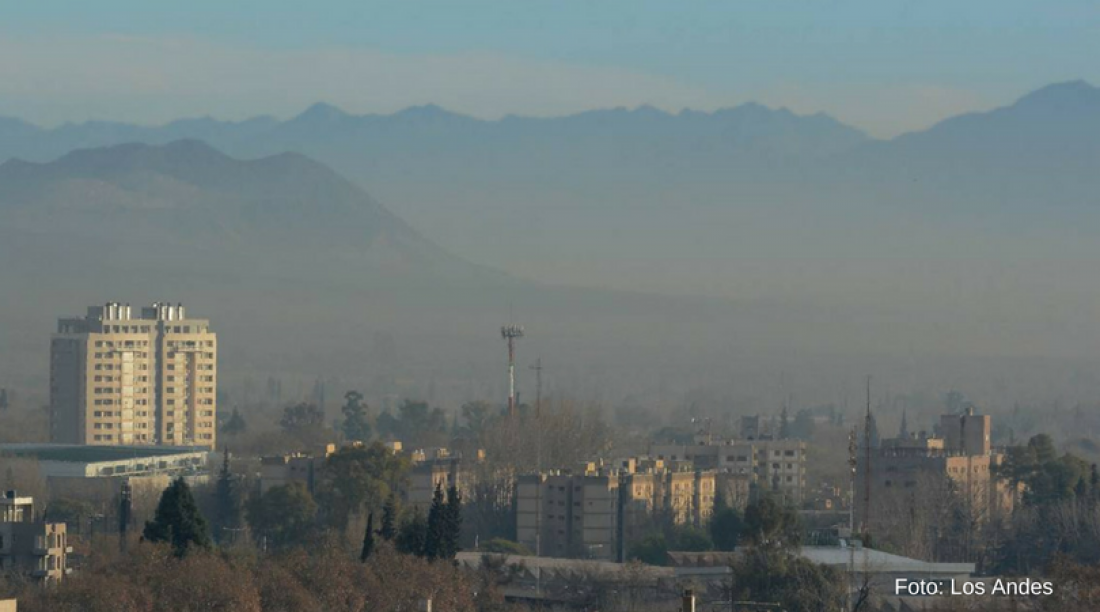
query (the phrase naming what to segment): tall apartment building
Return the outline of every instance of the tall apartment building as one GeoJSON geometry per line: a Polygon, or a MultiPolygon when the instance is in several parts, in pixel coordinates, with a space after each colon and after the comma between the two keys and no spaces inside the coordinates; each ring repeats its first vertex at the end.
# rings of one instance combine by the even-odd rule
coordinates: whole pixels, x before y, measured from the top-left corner
{"type": "Polygon", "coordinates": [[[15,491],[6,491],[0,499],[0,572],[23,572],[40,581],[56,581],[68,574],[67,555],[71,550],[67,543],[66,524],[35,521],[32,497],[18,497],[15,491]]]}
{"type": "Polygon", "coordinates": [[[84,318],[61,318],[51,343],[51,442],[94,445],[152,445],[216,447],[216,411],[217,339],[207,320],[188,318],[182,305],[155,303],[134,316],[130,306],[112,302],[102,306],[89,307],[84,318]]]}

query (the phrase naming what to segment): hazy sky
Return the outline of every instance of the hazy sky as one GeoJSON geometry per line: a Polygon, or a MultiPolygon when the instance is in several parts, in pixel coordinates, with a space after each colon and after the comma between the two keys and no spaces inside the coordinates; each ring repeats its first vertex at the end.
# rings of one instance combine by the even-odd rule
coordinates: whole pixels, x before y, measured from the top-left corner
{"type": "Polygon", "coordinates": [[[0,115],[18,116],[46,125],[92,118],[149,123],[205,114],[234,120],[263,113],[286,117],[321,99],[355,112],[387,112],[429,102],[480,117],[562,114],[597,107],[649,103],[671,110],[687,107],[710,109],[754,100],[807,113],[824,111],[882,137],[926,126],[948,115],[1000,105],[1049,82],[1081,78],[1100,83],[1100,4],[1089,1],[854,1],[706,0],[679,3],[657,0],[546,1],[542,0],[289,2],[276,0],[193,0],[186,2],[41,0],[0,3],[0,115]]]}

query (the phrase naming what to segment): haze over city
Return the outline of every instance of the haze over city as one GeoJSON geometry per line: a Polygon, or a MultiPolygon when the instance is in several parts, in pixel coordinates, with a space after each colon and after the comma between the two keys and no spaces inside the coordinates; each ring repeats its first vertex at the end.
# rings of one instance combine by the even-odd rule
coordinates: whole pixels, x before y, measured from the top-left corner
{"type": "MultiPolygon", "coordinates": [[[[1100,507],[1100,293],[1097,195],[1100,191],[1100,7],[1084,1],[915,3],[607,2],[290,2],[89,3],[53,0],[0,6],[0,468],[8,471],[0,518],[49,543],[18,557],[38,580],[114,580],[111,567],[163,554],[215,573],[191,548],[243,555],[218,561],[256,591],[230,597],[240,609],[295,609],[266,591],[299,555],[361,570],[360,582],[391,580],[394,566],[447,587],[443,611],[529,610],[542,605],[650,612],[619,586],[570,582],[571,562],[598,561],[654,586],[668,604],[706,562],[728,568],[731,576],[784,575],[789,591],[703,581],[700,607],[736,597],[792,610],[898,610],[882,585],[856,584],[856,545],[882,564],[958,581],[1020,577],[1057,580],[1092,571],[1100,536],[1088,521],[1100,507]],[[610,515],[580,513],[557,533],[543,504],[608,507],[610,515]],[[112,521],[119,557],[96,557],[96,520],[112,521]],[[1044,526],[1055,511],[1083,517],[1074,537],[1044,526]],[[531,574],[508,578],[506,560],[485,561],[480,553],[512,554],[531,574]],[[792,566],[752,565],[774,546],[792,566]],[[544,499],[596,481],[597,493],[544,499]],[[174,504],[189,519],[168,519],[157,504],[174,504]],[[745,554],[707,562],[688,553],[745,554]],[[544,593],[542,569],[561,580],[544,593]],[[789,578],[801,562],[814,580],[789,578]]],[[[7,593],[33,611],[60,604],[0,572],[0,612],[7,593]]],[[[410,583],[386,610],[431,600],[410,583]]],[[[339,609],[306,581],[299,585],[313,609],[339,609]]],[[[76,586],[60,595],[91,609],[76,586]]],[[[374,590],[350,588],[370,610],[374,590]]],[[[883,568],[876,581],[910,576],[883,568]]]]}

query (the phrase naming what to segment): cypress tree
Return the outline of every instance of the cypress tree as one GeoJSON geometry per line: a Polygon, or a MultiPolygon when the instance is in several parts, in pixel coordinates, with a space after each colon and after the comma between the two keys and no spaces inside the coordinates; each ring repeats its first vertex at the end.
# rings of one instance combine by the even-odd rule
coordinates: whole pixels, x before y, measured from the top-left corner
{"type": "Polygon", "coordinates": [[[387,541],[391,541],[397,536],[396,519],[396,498],[392,493],[387,499],[383,507],[381,523],[380,536],[387,541]]]}
{"type": "Polygon", "coordinates": [[[424,556],[431,560],[441,558],[445,555],[448,536],[447,531],[447,508],[442,487],[437,484],[427,519],[427,528],[424,546],[424,556]]]}
{"type": "Polygon", "coordinates": [[[368,515],[368,518],[361,552],[360,561],[365,563],[372,553],[374,548],[373,516],[373,512],[368,515]]]}
{"type": "Polygon", "coordinates": [[[446,504],[444,508],[444,521],[443,538],[440,557],[446,559],[454,559],[460,549],[459,544],[460,540],[462,519],[461,514],[461,497],[456,487],[452,485],[447,491],[446,504]]]}
{"type": "Polygon", "coordinates": [[[427,527],[423,514],[418,507],[416,508],[409,520],[404,523],[401,528],[395,539],[395,544],[398,551],[408,554],[413,554],[419,556],[424,556],[425,550],[427,527]]]}
{"type": "Polygon", "coordinates": [[[209,548],[211,543],[206,520],[202,515],[186,482],[181,477],[174,480],[162,494],[156,510],[154,520],[146,523],[143,534],[144,539],[153,542],[169,542],[172,546],[174,554],[178,557],[184,556],[191,547],[209,548]]]}

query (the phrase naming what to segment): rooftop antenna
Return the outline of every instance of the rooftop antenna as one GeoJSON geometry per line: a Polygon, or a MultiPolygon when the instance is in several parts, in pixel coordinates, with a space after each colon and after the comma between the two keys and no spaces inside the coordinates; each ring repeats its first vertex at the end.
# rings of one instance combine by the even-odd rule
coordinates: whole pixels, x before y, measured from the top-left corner
{"type": "Polygon", "coordinates": [[[514,417],[516,412],[514,349],[515,340],[524,337],[525,333],[523,327],[515,324],[512,324],[501,327],[501,337],[506,340],[508,349],[508,369],[509,383],[508,406],[508,413],[510,417],[514,417]]]}
{"type": "Polygon", "coordinates": [[[871,460],[872,456],[871,441],[871,428],[872,424],[871,403],[871,377],[869,374],[866,379],[866,411],[864,427],[864,453],[865,457],[864,472],[864,511],[862,519],[862,525],[863,539],[866,540],[866,536],[870,520],[871,480],[871,460]]]}

